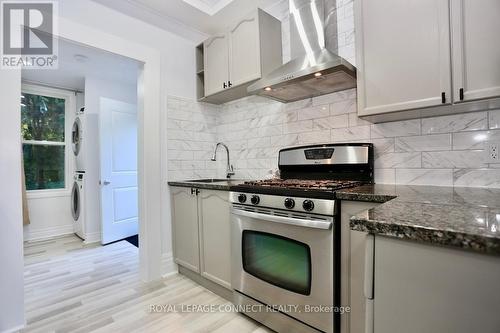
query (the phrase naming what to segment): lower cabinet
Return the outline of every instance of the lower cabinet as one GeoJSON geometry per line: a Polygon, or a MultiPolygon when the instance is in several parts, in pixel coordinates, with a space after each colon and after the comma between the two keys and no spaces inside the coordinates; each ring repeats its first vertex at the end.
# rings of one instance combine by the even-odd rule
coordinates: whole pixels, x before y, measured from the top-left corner
{"type": "MultiPolygon", "coordinates": [[[[374,281],[372,317],[373,327],[370,332],[399,333],[419,333],[423,332],[434,333],[450,332],[457,333],[479,332],[484,333],[496,333],[500,331],[500,317],[497,312],[500,305],[500,292],[497,285],[500,280],[500,257],[482,254],[451,248],[436,246],[375,235],[374,240],[374,264],[370,265],[374,281]]],[[[369,276],[371,272],[366,272],[365,276],[369,276]]]]}
{"type": "Polygon", "coordinates": [[[231,251],[230,212],[229,193],[225,191],[201,190],[199,197],[199,210],[201,254],[201,275],[210,280],[227,288],[231,288],[231,251]]]}
{"type": "Polygon", "coordinates": [[[176,263],[199,274],[203,277],[224,287],[230,289],[231,285],[230,236],[230,213],[229,192],[223,191],[178,187],[171,187],[173,241],[174,259],[176,263]]]}
{"type": "Polygon", "coordinates": [[[199,241],[198,204],[195,189],[179,187],[173,187],[171,193],[171,199],[173,234],[173,245],[174,259],[176,263],[192,270],[198,273],[200,272],[200,260],[199,251],[200,253],[199,241]]]}

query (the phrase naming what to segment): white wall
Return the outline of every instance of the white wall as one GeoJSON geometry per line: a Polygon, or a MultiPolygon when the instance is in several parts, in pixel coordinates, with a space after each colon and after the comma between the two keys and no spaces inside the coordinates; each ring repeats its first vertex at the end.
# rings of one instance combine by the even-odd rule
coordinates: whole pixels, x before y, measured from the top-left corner
{"type": "Polygon", "coordinates": [[[0,129],[0,174],[2,183],[0,187],[0,303],[0,332],[9,331],[19,328],[24,324],[24,305],[23,300],[24,296],[23,267],[22,211],[21,182],[21,155],[20,110],[19,104],[21,85],[20,71],[8,70],[0,70],[0,100],[2,101],[0,129]]]}
{"type": "Polygon", "coordinates": [[[87,77],[85,81],[85,108],[87,124],[83,139],[86,140],[85,153],[87,157],[86,174],[85,173],[86,181],[85,237],[88,242],[99,241],[101,229],[100,200],[99,201],[100,191],[99,181],[100,175],[100,168],[99,115],[101,98],[108,98],[135,105],[137,104],[137,85],[125,84],[94,77],[87,77]]]}
{"type": "MultiPolygon", "coordinates": [[[[28,198],[28,204],[30,219],[30,224],[23,227],[24,234],[23,241],[30,241],[41,240],[74,233],[73,232],[73,221],[70,204],[71,193],[61,193],[48,197],[47,196],[39,197],[33,196],[28,198]]],[[[72,178],[69,182],[72,186],[72,178]]]]}

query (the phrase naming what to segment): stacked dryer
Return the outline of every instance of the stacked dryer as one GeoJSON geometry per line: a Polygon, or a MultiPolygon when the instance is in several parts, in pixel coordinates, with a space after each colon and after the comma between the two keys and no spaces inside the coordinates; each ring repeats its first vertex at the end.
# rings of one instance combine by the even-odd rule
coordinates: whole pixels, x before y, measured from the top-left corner
{"type": "Polygon", "coordinates": [[[76,235],[85,240],[85,179],[86,177],[85,172],[86,168],[85,164],[86,158],[86,141],[84,137],[86,123],[85,108],[83,107],[76,113],[76,117],[72,129],[72,146],[75,159],[75,169],[74,182],[71,195],[71,209],[74,221],[74,231],[76,235]]]}

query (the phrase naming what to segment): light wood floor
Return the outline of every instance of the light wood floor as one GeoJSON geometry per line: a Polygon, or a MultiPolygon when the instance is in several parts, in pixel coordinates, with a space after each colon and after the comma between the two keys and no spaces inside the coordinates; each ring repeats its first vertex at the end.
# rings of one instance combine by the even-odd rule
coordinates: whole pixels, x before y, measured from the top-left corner
{"type": "Polygon", "coordinates": [[[106,246],[96,246],[84,247],[82,243],[75,235],[48,241],[25,244],[25,302],[27,326],[23,332],[202,332],[235,332],[239,333],[252,332],[272,332],[243,315],[230,312],[205,313],[181,312],[183,304],[216,305],[230,304],[228,302],[181,275],[175,275],[157,282],[146,284],[140,281],[138,271],[138,249],[124,241],[106,246]],[[175,305],[177,311],[162,313],[152,313],[149,305],[175,305]]]}

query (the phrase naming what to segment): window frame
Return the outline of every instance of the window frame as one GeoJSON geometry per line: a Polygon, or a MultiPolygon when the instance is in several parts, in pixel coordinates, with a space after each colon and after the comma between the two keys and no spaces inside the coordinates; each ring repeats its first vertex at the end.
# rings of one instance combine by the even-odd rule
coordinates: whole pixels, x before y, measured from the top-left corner
{"type": "Polygon", "coordinates": [[[21,89],[21,94],[25,93],[63,99],[65,100],[65,122],[64,143],[48,141],[28,140],[21,139],[21,146],[25,144],[33,144],[51,146],[65,146],[65,162],[64,166],[65,182],[65,187],[60,189],[27,190],[27,199],[68,196],[71,195],[72,177],[74,166],[74,162],[73,153],[71,145],[71,136],[72,126],[76,116],[76,93],[72,91],[38,85],[33,84],[23,83],[21,89]]]}

